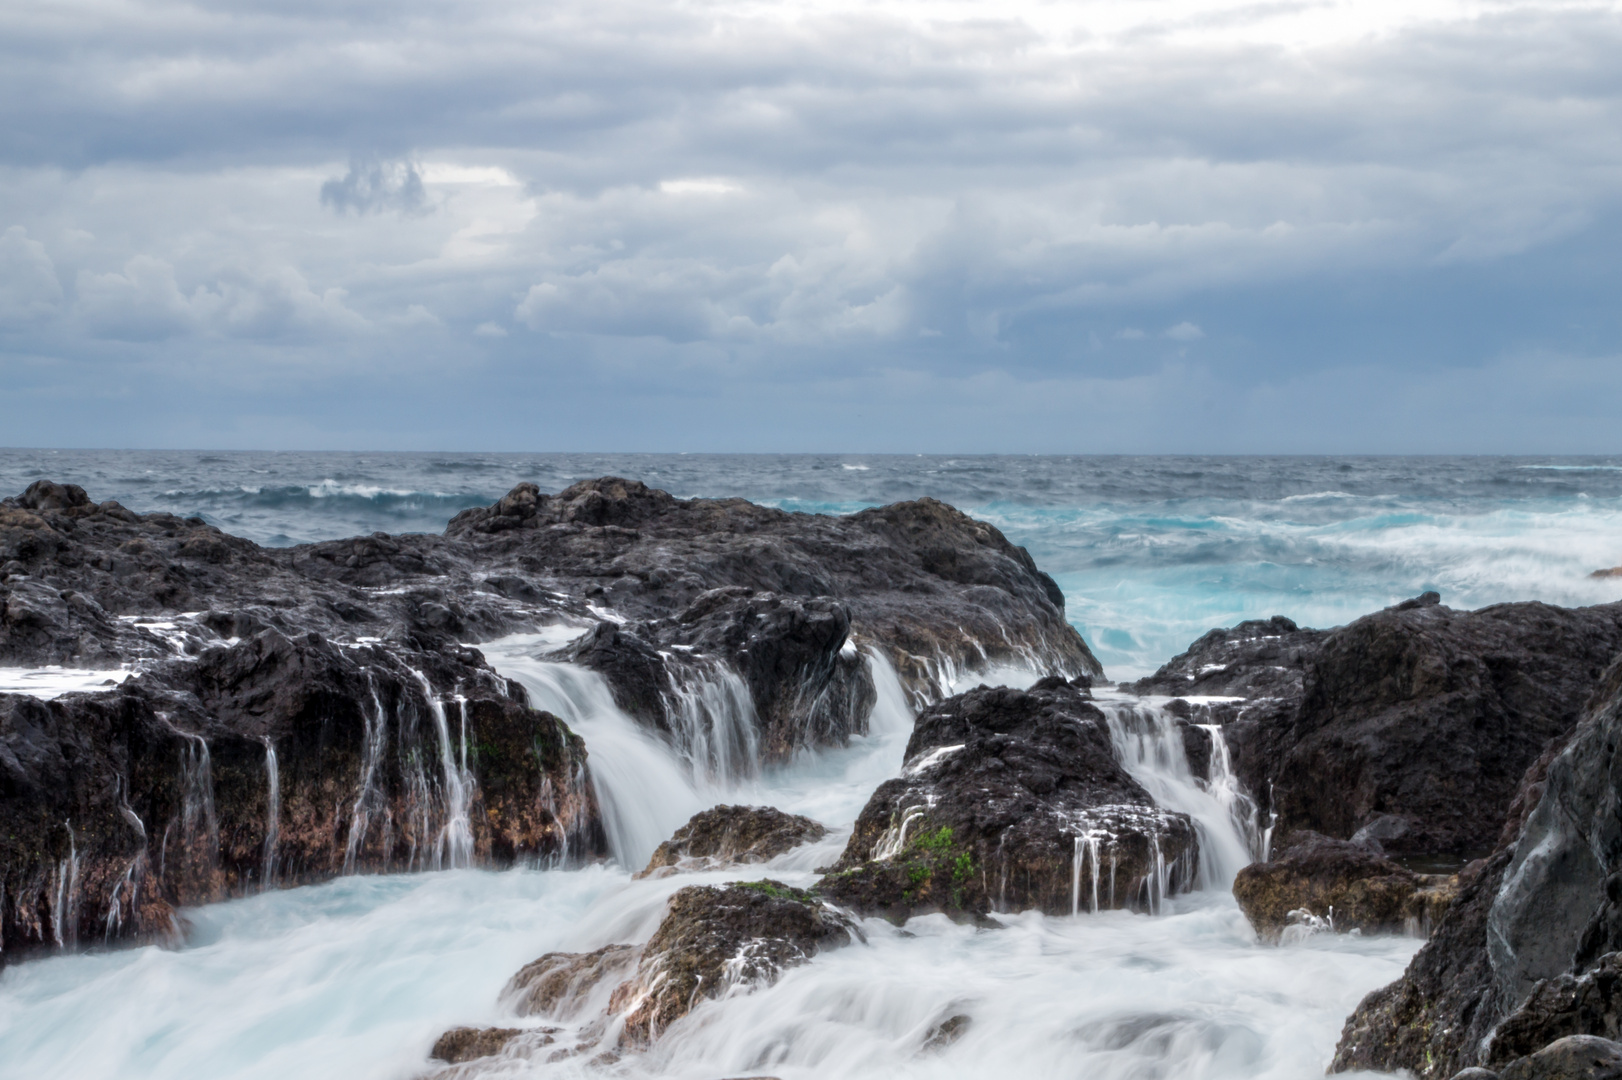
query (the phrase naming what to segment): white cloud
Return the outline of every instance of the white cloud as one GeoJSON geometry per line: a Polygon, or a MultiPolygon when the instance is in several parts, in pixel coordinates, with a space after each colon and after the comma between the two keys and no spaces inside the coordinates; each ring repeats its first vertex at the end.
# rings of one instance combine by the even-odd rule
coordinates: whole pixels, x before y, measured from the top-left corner
{"type": "Polygon", "coordinates": [[[63,294],[54,265],[42,243],[29,238],[25,227],[13,225],[0,234],[0,326],[24,324],[54,314],[61,303],[63,294]]]}
{"type": "Polygon", "coordinates": [[[1174,341],[1189,342],[1201,339],[1205,336],[1204,331],[1196,324],[1186,321],[1175,324],[1164,331],[1164,336],[1174,341]]]}
{"type": "Polygon", "coordinates": [[[717,178],[687,178],[661,181],[659,188],[664,194],[679,195],[717,195],[733,193],[741,190],[741,186],[728,180],[717,178]]]}
{"type": "Polygon", "coordinates": [[[252,271],[235,267],[218,273],[212,281],[183,292],[172,264],[141,254],[129,260],[120,272],[106,273],[80,272],[77,283],[77,312],[94,336],[127,341],[151,341],[198,333],[209,333],[238,338],[267,338],[328,333],[349,334],[365,329],[366,321],[345,306],[345,290],[335,287],[316,294],[298,270],[283,266],[252,271]]]}

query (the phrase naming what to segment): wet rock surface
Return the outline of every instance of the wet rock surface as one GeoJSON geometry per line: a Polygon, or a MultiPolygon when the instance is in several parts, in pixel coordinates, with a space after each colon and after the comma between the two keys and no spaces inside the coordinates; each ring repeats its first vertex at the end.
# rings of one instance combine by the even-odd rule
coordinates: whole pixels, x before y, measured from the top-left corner
{"type": "Polygon", "coordinates": [[[618,944],[607,946],[589,953],[548,953],[524,967],[511,979],[502,996],[519,1016],[542,1016],[564,1019],[574,1019],[590,1006],[593,993],[600,988],[610,989],[618,984],[634,966],[641,954],[640,946],[618,944]]]}
{"type": "Polygon", "coordinates": [[[1622,1080],[1622,1045],[1604,1038],[1578,1035],[1562,1038],[1533,1054],[1505,1065],[1498,1073],[1499,1080],[1622,1080]]]}
{"type": "Polygon", "coordinates": [[[699,813],[656,849],[647,866],[638,876],[659,876],[682,869],[709,869],[729,865],[765,862],[800,845],[822,839],[827,833],[826,827],[807,817],[789,814],[775,808],[721,805],[699,813]]]}
{"type": "Polygon", "coordinates": [[[887,653],[913,691],[928,698],[950,672],[1008,660],[1078,676],[1102,670],[1063,615],[1063,596],[1023,551],[991,527],[929,498],[840,517],[788,513],[736,500],[679,500],[634,481],[603,477],[549,496],[523,483],[492,507],[464,511],[441,536],[372,536],[267,550],[190,518],[134,514],[115,503],[93,503],[81,489],[42,482],[0,505],[0,664],[111,667],[199,648],[183,631],[203,622],[221,637],[242,637],[265,625],[341,639],[409,639],[426,648],[494,637],[560,622],[595,632],[577,651],[579,661],[605,672],[628,711],[667,731],[679,725],[680,694],[711,681],[723,662],[748,685],[768,756],[862,731],[873,690],[851,635],[887,653]]]}
{"type": "Polygon", "coordinates": [[[1622,947],[1617,908],[1622,891],[1616,852],[1622,852],[1622,823],[1613,782],[1622,740],[1622,665],[1613,665],[1599,682],[1589,714],[1559,753],[1540,757],[1524,776],[1504,833],[1512,839],[1479,866],[1461,875],[1460,895],[1400,980],[1366,997],[1348,1021],[1335,1057],[1334,1069],[1410,1069],[1418,1076],[1451,1076],[1456,1071],[1527,1050],[1546,1034],[1611,1035],[1614,956],[1622,947]]]}
{"type": "Polygon", "coordinates": [[[1484,854],[1496,844],[1522,774],[1548,746],[1573,728],[1606,666],[1622,647],[1622,604],[1569,610],[1538,603],[1503,604],[1471,612],[1453,611],[1429,593],[1328,632],[1302,629],[1285,619],[1244,623],[1230,630],[1211,632],[1153,676],[1132,686],[1139,693],[1240,696],[1240,701],[1201,704],[1198,716],[1223,724],[1237,773],[1267,811],[1277,811],[1279,832],[1306,829],[1347,840],[1365,829],[1387,855],[1484,854]]]}
{"type": "Polygon", "coordinates": [[[1283,839],[1283,849],[1269,862],[1249,865],[1238,873],[1232,892],[1262,940],[1276,943],[1291,925],[1315,925],[1303,912],[1337,932],[1404,933],[1427,936],[1432,926],[1440,920],[1457,892],[1457,876],[1416,874],[1361,845],[1301,831],[1283,839]]]}
{"type": "Polygon", "coordinates": [[[1488,1066],[1499,1067],[1569,1035],[1584,1034],[1616,1039],[1622,1032],[1622,953],[1609,953],[1579,977],[1568,972],[1537,983],[1525,1001],[1494,1029],[1486,1059],[1488,1066]]]}
{"type": "Polygon", "coordinates": [[[969,916],[1034,908],[1058,915],[1091,908],[1095,894],[1099,907],[1147,909],[1195,882],[1199,856],[1193,825],[1185,815],[1162,810],[1117,761],[1104,715],[1084,690],[1053,676],[1027,691],[984,687],[949,699],[921,713],[907,748],[903,775],[880,786],[861,813],[843,855],[819,886],[827,895],[856,910],[901,921],[914,914],[941,911],[969,916]],[[1079,886],[1073,873],[1081,862],[1079,886]]]}
{"type": "Polygon", "coordinates": [[[509,1028],[480,1028],[462,1027],[447,1031],[436,1041],[430,1052],[431,1058],[453,1064],[465,1062],[497,1054],[514,1039],[523,1033],[521,1029],[509,1028]]]}
{"type": "Polygon", "coordinates": [[[753,764],[864,732],[875,689],[858,643],[892,658],[915,696],[936,697],[945,674],[978,663],[1018,660],[1079,675],[1099,667],[1064,617],[1058,588],[996,530],[929,499],[838,518],[786,513],[735,500],[679,500],[635,482],[604,477],[550,496],[523,484],[493,506],[460,514],[443,536],[372,536],[267,550],[192,518],[134,512],[46,480],[0,503],[0,666],[135,670],[117,689],[45,700],[0,693],[0,963],[48,949],[174,937],[173,907],[355,871],[391,871],[470,862],[489,866],[595,858],[607,849],[580,741],[492,671],[478,650],[460,644],[563,624],[584,635],[561,655],[601,671],[626,709],[693,755],[753,764]]]}
{"type": "Polygon", "coordinates": [[[719,997],[742,988],[770,984],[785,969],[808,961],[820,952],[845,946],[857,939],[858,932],[849,917],[826,905],[818,895],[768,880],[720,886],[689,886],[672,895],[665,917],[642,952],[635,974],[613,992],[609,1011],[622,1017],[621,1042],[633,1046],[646,1046],[704,999],[719,997]]]}
{"type": "Polygon", "coordinates": [[[688,886],[671,895],[657,929],[645,945],[613,944],[588,953],[549,953],[528,964],[512,978],[502,995],[502,1003],[519,1016],[578,1022],[576,1046],[551,1052],[558,1057],[595,1053],[594,1061],[611,1062],[621,1049],[645,1048],[701,1002],[769,985],[786,969],[808,961],[821,952],[846,946],[861,937],[853,921],[816,894],[769,879],[718,886],[688,886]]]}
{"type": "Polygon", "coordinates": [[[320,881],[345,872],[389,872],[457,865],[503,866],[591,857],[605,850],[596,800],[585,778],[585,746],[558,719],[504,695],[507,687],[484,667],[443,655],[418,657],[433,675],[404,667],[407,651],[338,647],[314,635],[291,639],[269,627],[247,640],[206,650],[196,661],[173,663],[107,692],[46,700],[0,694],[0,955],[9,961],[59,948],[173,939],[182,931],[171,910],[261,890],[320,881]]]}

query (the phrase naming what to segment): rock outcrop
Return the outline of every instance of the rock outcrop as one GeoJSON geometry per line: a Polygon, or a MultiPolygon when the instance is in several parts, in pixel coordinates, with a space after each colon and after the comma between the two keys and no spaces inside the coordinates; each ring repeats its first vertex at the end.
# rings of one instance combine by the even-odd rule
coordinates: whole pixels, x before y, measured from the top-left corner
{"type": "Polygon", "coordinates": [[[1227,631],[1213,631],[1151,677],[1132,686],[1139,693],[1235,696],[1241,700],[1200,705],[1203,718],[1223,724],[1237,774],[1268,811],[1276,811],[1278,831],[1311,830],[1342,839],[1376,840],[1386,855],[1482,855],[1494,847],[1520,777],[1547,747],[1573,727],[1606,665],[1622,648],[1622,604],[1568,610],[1539,603],[1502,604],[1467,613],[1448,609],[1430,592],[1330,632],[1304,630],[1283,619],[1246,623],[1227,631]]]}
{"type": "Polygon", "coordinates": [[[1083,676],[1099,666],[1062,615],[1063,596],[1026,554],[991,527],[928,499],[837,518],[787,513],[735,500],[679,500],[635,482],[606,477],[548,496],[523,483],[492,507],[462,513],[441,536],[372,536],[264,550],[195,519],[136,512],[46,480],[0,503],[0,667],[49,665],[135,673],[119,687],[47,701],[0,693],[0,963],[39,950],[175,935],[173,907],[341,873],[593,858],[606,850],[582,744],[554,717],[526,707],[522,689],[497,676],[471,642],[563,624],[581,635],[561,654],[602,672],[623,706],[701,764],[753,766],[865,731],[875,692],[863,647],[889,658],[919,699],[939,697],[947,672],[1009,660],[1083,676]]]}
{"type": "Polygon", "coordinates": [[[44,950],[167,939],[181,933],[172,908],[355,872],[385,872],[457,865],[502,866],[593,857],[606,850],[596,802],[585,776],[585,747],[557,718],[524,705],[488,669],[457,655],[417,655],[433,675],[402,667],[408,648],[338,647],[313,633],[293,640],[270,627],[243,641],[214,643],[194,660],[169,662],[106,693],[67,695],[50,701],[0,694],[0,956],[9,961],[44,950]]]}
{"type": "Polygon", "coordinates": [[[807,817],[789,814],[771,807],[728,806],[721,805],[699,813],[656,849],[647,866],[638,876],[658,876],[686,869],[710,869],[724,866],[765,862],[800,845],[822,839],[827,833],[826,827],[807,817]]]}
{"type": "Polygon", "coordinates": [[[634,967],[641,954],[641,947],[616,943],[588,953],[549,953],[526,965],[509,982],[501,996],[519,1016],[539,1016],[564,1020],[576,1018],[592,1007],[594,993],[602,999],[594,1003],[599,1008],[606,1008],[608,992],[618,985],[634,967]]]}
{"type": "Polygon", "coordinates": [[[1458,1074],[1454,1080],[1622,1080],[1622,1044],[1600,1037],[1577,1035],[1559,1039],[1535,1053],[1508,1063],[1497,1072],[1475,1066],[1458,1074]]]}
{"type": "Polygon", "coordinates": [[[863,810],[842,857],[818,887],[852,909],[903,920],[913,914],[940,911],[969,916],[1034,908],[1058,915],[1096,907],[1155,909],[1167,895],[1190,888],[1196,879],[1199,855],[1194,828],[1186,815],[1162,810],[1117,761],[1104,715],[1082,689],[1051,676],[1028,691],[984,687],[946,700],[920,714],[907,748],[903,775],[880,786],[863,810]]]}
{"type": "Polygon", "coordinates": [[[1283,850],[1269,862],[1252,864],[1239,872],[1233,886],[1234,895],[1261,939],[1276,943],[1290,925],[1324,925],[1337,932],[1402,933],[1426,937],[1457,894],[1457,875],[1419,875],[1359,844],[1302,831],[1284,839],[1283,850]]]}
{"type": "Polygon", "coordinates": [[[510,1028],[480,1028],[463,1027],[448,1030],[436,1041],[430,1052],[430,1058],[454,1064],[461,1063],[500,1053],[506,1046],[523,1033],[522,1029],[510,1028]]]}
{"type": "Polygon", "coordinates": [[[115,503],[93,503],[79,487],[41,482],[0,505],[0,664],[105,667],[163,659],[199,648],[199,622],[230,638],[270,625],[290,634],[315,631],[332,640],[408,639],[426,650],[560,623],[591,631],[568,656],[605,674],[626,711],[679,739],[706,722],[704,697],[732,678],[745,690],[758,753],[771,760],[806,745],[838,744],[864,729],[875,690],[856,641],[886,654],[918,700],[935,700],[953,672],[1012,662],[1071,676],[1102,673],[1085,644],[1063,617],[1063,597],[1050,578],[994,528],[929,498],[840,517],[788,513],[736,500],[679,500],[633,481],[604,477],[549,496],[523,483],[493,506],[459,514],[443,536],[373,536],[266,550],[193,519],[132,513],[115,503]]]}
{"type": "Polygon", "coordinates": [[[815,894],[768,879],[720,886],[688,886],[672,895],[657,930],[644,946],[610,945],[587,954],[550,953],[525,966],[509,983],[502,1000],[520,1016],[537,1016],[564,1021],[581,1021],[577,1046],[556,1054],[598,1053],[611,1055],[619,1048],[645,1048],[702,1002],[774,983],[784,970],[812,959],[818,953],[850,944],[861,936],[852,920],[815,894]]]}
{"type": "Polygon", "coordinates": [[[1446,1077],[1466,1067],[1485,1066],[1519,1053],[1516,1063],[1537,1058],[1536,1043],[1545,1036],[1616,1035],[1613,1000],[1622,939],[1622,812],[1613,778],[1622,764],[1622,664],[1616,664],[1603,677],[1588,715],[1559,753],[1543,756],[1525,775],[1505,834],[1511,839],[1471,875],[1461,875],[1460,895],[1400,980],[1366,997],[1346,1024],[1333,1068],[1410,1069],[1420,1077],[1446,1077]]]}
{"type": "Polygon", "coordinates": [[[620,1041],[627,1046],[646,1046],[704,999],[720,998],[741,988],[772,983],[784,969],[806,962],[820,952],[849,945],[859,934],[849,918],[825,904],[818,895],[768,880],[720,886],[688,886],[672,896],[664,920],[644,948],[634,975],[614,991],[609,1010],[622,1020],[620,1041]]]}

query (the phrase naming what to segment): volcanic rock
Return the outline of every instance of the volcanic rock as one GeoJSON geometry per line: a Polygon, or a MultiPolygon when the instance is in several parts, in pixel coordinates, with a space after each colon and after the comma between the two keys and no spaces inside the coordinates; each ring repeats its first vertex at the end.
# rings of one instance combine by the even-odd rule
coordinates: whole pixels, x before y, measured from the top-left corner
{"type": "Polygon", "coordinates": [[[785,968],[806,962],[820,952],[848,945],[859,933],[848,917],[823,903],[818,895],[768,880],[723,886],[689,886],[672,895],[665,918],[644,948],[635,975],[614,991],[609,1011],[623,1015],[621,1042],[629,1045],[646,1046],[705,998],[719,998],[741,987],[773,983],[785,968]]]}
{"type": "Polygon", "coordinates": [[[1422,937],[1438,921],[1457,892],[1457,877],[1416,874],[1362,846],[1309,832],[1297,832],[1287,839],[1288,846],[1270,862],[1252,864],[1238,872],[1232,891],[1261,939],[1275,943],[1299,911],[1328,922],[1338,932],[1388,933],[1407,932],[1422,937]]]}
{"type": "Polygon", "coordinates": [[[1524,1002],[1494,1028],[1485,1062],[1494,1068],[1530,1054],[1568,1035],[1585,1034],[1615,1039],[1622,1034],[1622,953],[1609,953],[1578,978],[1569,972],[1538,982],[1524,1002]]]}
{"type": "Polygon", "coordinates": [[[1617,908],[1622,895],[1622,821],[1612,778],[1622,766],[1622,666],[1619,662],[1604,673],[1588,715],[1559,754],[1541,757],[1525,775],[1514,804],[1531,812],[1522,821],[1512,816],[1506,829],[1515,838],[1462,878],[1459,896],[1400,980],[1366,997],[1346,1023],[1333,1069],[1411,1070],[1420,1077],[1445,1076],[1483,1062],[1487,1046],[1494,1058],[1528,1049],[1545,1034],[1613,1035],[1613,955],[1622,949],[1617,908]]]}
{"type": "Polygon", "coordinates": [[[921,713],[907,748],[903,775],[880,786],[860,815],[843,855],[818,887],[841,904],[901,921],[914,914],[941,911],[972,916],[1034,908],[1054,914],[1098,907],[1148,909],[1195,883],[1199,855],[1194,829],[1187,815],[1162,810],[1117,761],[1103,713],[1090,702],[1087,692],[1055,677],[1043,680],[1029,691],[983,687],[949,699],[921,713]],[[1081,863],[1079,887],[1072,875],[1081,863]]]}
{"type": "Polygon", "coordinates": [[[822,839],[828,830],[810,818],[789,814],[771,807],[754,807],[721,805],[699,813],[656,849],[647,866],[638,877],[662,876],[680,869],[708,869],[728,865],[764,862],[795,847],[822,839]]]}
{"type": "Polygon", "coordinates": [[[679,500],[635,482],[604,477],[549,496],[524,483],[493,506],[460,514],[443,536],[371,536],[267,550],[192,518],[137,513],[47,480],[0,504],[0,665],[134,670],[121,687],[48,701],[0,694],[0,961],[80,943],[170,939],[180,931],[173,907],[351,872],[407,870],[470,861],[478,865],[578,861],[607,851],[581,743],[555,717],[527,708],[523,695],[464,643],[563,625],[581,634],[573,658],[603,673],[622,705],[703,765],[755,767],[805,746],[836,745],[865,730],[875,691],[864,649],[890,660],[919,701],[941,696],[947,673],[1008,661],[1083,676],[1100,668],[1064,617],[1058,588],[996,530],[930,499],[837,517],[785,513],[736,500],[679,500]]]}
{"type": "Polygon", "coordinates": [[[1282,617],[1210,633],[1151,677],[1131,686],[1137,693],[1236,696],[1243,700],[1200,704],[1201,718],[1223,724],[1237,774],[1266,810],[1276,812],[1278,831],[1311,830],[1344,840],[1363,832],[1389,855],[1480,855],[1493,849],[1522,775],[1546,748],[1574,727],[1604,668],[1622,647],[1622,604],[1567,610],[1539,603],[1502,604],[1472,612],[1453,611],[1429,593],[1331,631],[1302,630],[1282,617]]]}
{"type": "Polygon", "coordinates": [[[1622,1080],[1622,1044],[1596,1036],[1576,1035],[1559,1039],[1533,1054],[1505,1065],[1498,1073],[1499,1080],[1622,1080]]]}
{"type": "MultiPolygon", "coordinates": [[[[501,997],[521,1016],[538,1015],[561,1019],[577,1017],[592,1004],[592,992],[600,987],[611,988],[624,978],[640,957],[641,948],[631,945],[609,945],[590,953],[548,953],[522,968],[509,982],[501,997]]],[[[606,1004],[606,994],[603,1001],[595,1003],[600,1007],[606,1004]]]]}
{"type": "Polygon", "coordinates": [[[80,945],[174,939],[180,930],[171,909],[265,889],[324,880],[340,873],[418,869],[461,862],[491,866],[588,858],[606,850],[595,798],[584,776],[585,747],[556,717],[524,706],[489,670],[452,656],[334,645],[314,633],[292,638],[270,626],[245,641],[212,643],[196,660],[169,663],[104,693],[71,694],[51,700],[0,694],[0,957],[7,959],[80,945]],[[412,658],[434,671],[440,688],[404,662],[412,658]]]}
{"type": "Polygon", "coordinates": [[[840,517],[788,513],[735,500],[679,500],[631,480],[584,481],[553,497],[523,483],[492,507],[464,511],[441,537],[376,535],[268,550],[190,518],[137,514],[46,483],[0,505],[0,664],[106,666],[164,660],[199,647],[200,622],[225,639],[262,625],[344,641],[374,638],[430,650],[560,623],[593,633],[569,657],[603,672],[626,711],[681,740],[706,721],[703,696],[731,678],[745,687],[757,752],[769,759],[864,732],[875,690],[857,642],[886,656],[919,701],[938,699],[950,674],[1008,662],[1076,677],[1102,670],[1063,615],[1063,594],[995,529],[929,498],[840,517]]]}
{"type": "Polygon", "coordinates": [[[455,1064],[497,1054],[512,1040],[523,1033],[521,1029],[507,1028],[480,1028],[460,1027],[448,1031],[439,1037],[430,1051],[431,1058],[455,1064]]]}

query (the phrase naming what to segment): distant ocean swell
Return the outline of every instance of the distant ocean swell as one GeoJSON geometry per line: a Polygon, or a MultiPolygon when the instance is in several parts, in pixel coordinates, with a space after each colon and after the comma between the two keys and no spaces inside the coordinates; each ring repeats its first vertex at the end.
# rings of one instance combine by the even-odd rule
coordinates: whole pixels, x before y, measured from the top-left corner
{"type": "Polygon", "coordinates": [[[1457,608],[1532,598],[1569,606],[1622,599],[1622,581],[1593,579],[1591,571],[1622,564],[1622,459],[1356,458],[959,457],[836,455],[214,453],[0,450],[0,493],[14,493],[41,476],[82,484],[97,499],[116,498],[132,508],[195,515],[233,533],[273,547],[375,532],[439,532],[460,509],[488,504],[525,479],[554,492],[579,479],[609,474],[639,479],[680,496],[738,496],[793,511],[835,514],[922,496],[936,497],[995,524],[1053,575],[1066,593],[1069,614],[1115,679],[1147,673],[1211,627],[1281,613],[1304,625],[1332,626],[1431,588],[1457,608]]]}

